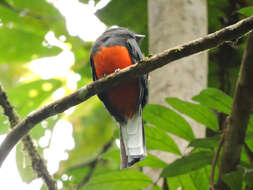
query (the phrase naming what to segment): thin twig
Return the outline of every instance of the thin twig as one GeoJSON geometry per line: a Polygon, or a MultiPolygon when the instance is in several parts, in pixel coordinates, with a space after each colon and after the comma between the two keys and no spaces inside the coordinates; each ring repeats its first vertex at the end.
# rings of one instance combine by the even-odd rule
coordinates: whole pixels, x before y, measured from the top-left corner
{"type": "Polygon", "coordinates": [[[29,115],[20,122],[7,136],[4,140],[0,147],[0,167],[10,151],[18,141],[28,133],[35,125],[49,117],[55,115],[83,102],[92,96],[103,91],[113,87],[132,78],[136,78],[170,63],[181,58],[186,57],[217,46],[227,41],[235,39],[248,32],[253,29],[253,15],[235,24],[208,35],[204,37],[184,44],[171,49],[166,50],[160,53],[154,55],[150,57],[146,57],[137,64],[133,65],[113,74],[109,75],[90,84],[65,97],[46,106],[36,111],[29,115]]]}
{"type": "Polygon", "coordinates": [[[215,170],[216,166],[217,160],[218,159],[221,148],[224,142],[224,136],[223,134],[220,140],[215,154],[212,161],[212,165],[210,179],[210,190],[215,190],[214,183],[215,170]]]}
{"type": "Polygon", "coordinates": [[[96,168],[97,164],[99,160],[97,159],[95,160],[93,160],[95,161],[91,163],[89,172],[88,173],[84,179],[82,181],[77,187],[77,190],[78,190],[83,186],[88,183],[94,172],[96,168]]]}
{"type": "MultiPolygon", "coordinates": [[[[88,183],[94,172],[98,163],[101,159],[101,155],[106,152],[107,152],[107,151],[112,145],[115,140],[113,137],[108,143],[106,143],[100,152],[97,156],[96,159],[86,164],[83,164],[83,167],[88,166],[90,167],[90,169],[88,173],[77,187],[77,190],[81,188],[83,186],[88,183]]],[[[71,167],[71,169],[72,169],[77,167],[71,167]]]]}
{"type": "Polygon", "coordinates": [[[169,190],[169,187],[167,182],[167,178],[165,176],[163,179],[163,185],[162,186],[163,190],[169,190]]]}
{"type": "MultiPolygon", "coordinates": [[[[38,152],[35,147],[30,136],[26,135],[22,140],[23,145],[25,150],[28,154],[31,160],[33,169],[36,173],[38,177],[42,177],[49,190],[56,190],[56,183],[54,179],[50,175],[43,159],[38,152]]],[[[1,85],[0,86],[0,104],[4,110],[4,114],[8,117],[10,124],[11,128],[13,128],[19,121],[19,117],[14,108],[10,103],[8,99],[6,94],[1,85]]]]}

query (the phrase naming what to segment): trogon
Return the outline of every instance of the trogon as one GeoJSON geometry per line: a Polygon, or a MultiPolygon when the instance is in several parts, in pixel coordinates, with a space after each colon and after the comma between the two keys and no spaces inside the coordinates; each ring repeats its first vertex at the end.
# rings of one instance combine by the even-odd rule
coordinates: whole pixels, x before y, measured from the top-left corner
{"type": "MultiPolygon", "coordinates": [[[[98,94],[99,99],[102,101],[109,112],[120,125],[120,140],[121,156],[123,165],[121,165],[122,168],[129,167],[135,163],[145,158],[146,153],[145,139],[142,116],[142,110],[147,102],[148,94],[148,85],[147,74],[138,78],[132,79],[117,86],[98,94]]],[[[120,27],[118,28],[111,28],[104,32],[94,43],[91,51],[90,62],[92,68],[93,78],[94,81],[100,79],[100,78],[123,69],[136,63],[144,57],[140,49],[139,44],[141,40],[144,36],[135,33],[125,28],[120,27]]]]}

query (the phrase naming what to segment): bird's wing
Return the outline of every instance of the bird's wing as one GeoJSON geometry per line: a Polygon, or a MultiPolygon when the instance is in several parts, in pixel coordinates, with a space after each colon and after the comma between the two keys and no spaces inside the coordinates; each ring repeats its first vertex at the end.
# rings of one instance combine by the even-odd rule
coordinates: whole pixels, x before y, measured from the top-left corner
{"type": "MultiPolygon", "coordinates": [[[[132,60],[135,65],[139,61],[144,58],[144,56],[141,51],[137,42],[135,39],[128,39],[127,42],[127,47],[132,60]]],[[[139,101],[138,101],[142,106],[143,108],[146,105],[148,97],[148,74],[146,74],[141,77],[140,78],[139,83],[140,81],[140,90],[139,101]]]]}

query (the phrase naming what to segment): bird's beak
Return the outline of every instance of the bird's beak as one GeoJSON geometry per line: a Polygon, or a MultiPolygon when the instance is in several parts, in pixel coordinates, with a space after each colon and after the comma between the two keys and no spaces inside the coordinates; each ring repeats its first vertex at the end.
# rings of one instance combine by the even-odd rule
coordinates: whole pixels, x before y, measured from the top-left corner
{"type": "Polygon", "coordinates": [[[137,34],[135,34],[136,41],[137,41],[139,45],[142,40],[143,39],[145,38],[145,35],[137,34]]]}

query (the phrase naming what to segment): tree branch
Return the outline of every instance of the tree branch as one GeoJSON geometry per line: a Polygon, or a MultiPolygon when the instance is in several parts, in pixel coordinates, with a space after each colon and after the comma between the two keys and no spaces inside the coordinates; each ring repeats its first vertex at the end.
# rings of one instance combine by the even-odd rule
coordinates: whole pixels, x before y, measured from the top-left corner
{"type": "MultiPolygon", "coordinates": [[[[56,190],[56,183],[52,177],[50,176],[44,161],[43,159],[37,151],[29,135],[26,135],[22,140],[23,146],[24,144],[24,149],[28,154],[31,160],[33,169],[37,174],[38,177],[42,177],[49,190],[56,190]]],[[[0,86],[0,105],[3,107],[4,113],[9,119],[10,125],[12,129],[19,121],[19,117],[15,110],[8,100],[7,96],[1,85],[0,86]]]]}
{"type": "Polygon", "coordinates": [[[222,176],[225,174],[235,170],[240,161],[241,150],[244,144],[245,135],[251,111],[253,104],[253,88],[252,84],[253,78],[253,33],[251,32],[248,39],[246,48],[242,62],[240,70],[239,76],[236,87],[235,94],[231,111],[231,114],[227,117],[226,122],[226,128],[224,132],[224,143],[221,161],[220,167],[219,176],[217,187],[219,189],[225,189],[223,190],[229,189],[222,180],[222,176]]]}
{"type": "Polygon", "coordinates": [[[40,109],[32,113],[25,118],[9,133],[0,147],[0,167],[4,160],[10,151],[16,143],[32,129],[35,125],[49,117],[55,115],[64,111],[71,107],[79,104],[94,95],[117,85],[132,78],[136,78],[146,73],[150,72],[163,66],[171,62],[187,56],[195,54],[208,49],[213,48],[227,41],[235,39],[248,32],[253,29],[253,16],[245,19],[235,24],[201,38],[171,49],[169,49],[142,60],[139,63],[126,68],[121,71],[107,76],[90,84],[67,96],[40,109]]]}
{"type": "Polygon", "coordinates": [[[219,143],[215,154],[212,161],[212,165],[210,177],[210,190],[215,190],[214,180],[215,172],[216,164],[219,157],[219,154],[221,149],[224,142],[224,135],[222,135],[220,141],[219,139],[219,143]]]}

